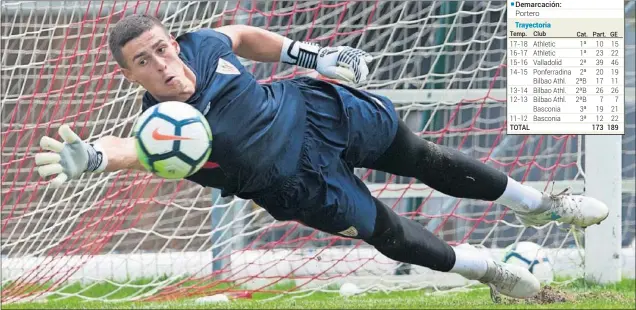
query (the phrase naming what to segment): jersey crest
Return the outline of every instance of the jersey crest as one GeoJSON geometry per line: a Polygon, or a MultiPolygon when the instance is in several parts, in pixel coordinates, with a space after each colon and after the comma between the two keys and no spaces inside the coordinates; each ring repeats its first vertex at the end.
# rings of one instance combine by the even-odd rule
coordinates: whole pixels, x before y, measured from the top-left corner
{"type": "Polygon", "coordinates": [[[216,70],[217,74],[218,73],[229,75],[239,75],[240,71],[233,65],[229,62],[223,59],[224,58],[219,58],[218,63],[216,70]]]}

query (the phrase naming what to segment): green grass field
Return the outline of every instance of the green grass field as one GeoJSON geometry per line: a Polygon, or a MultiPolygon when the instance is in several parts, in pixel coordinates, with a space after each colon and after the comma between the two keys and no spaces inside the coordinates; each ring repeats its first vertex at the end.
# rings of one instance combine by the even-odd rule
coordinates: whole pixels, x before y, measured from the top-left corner
{"type": "MultiPolygon", "coordinates": [[[[262,300],[273,297],[273,294],[255,294],[252,299],[236,299],[226,303],[197,303],[191,299],[166,302],[106,302],[84,301],[77,297],[61,300],[7,304],[2,305],[3,309],[140,309],[148,308],[157,309],[257,309],[261,308],[278,309],[304,309],[308,308],[319,309],[405,309],[440,308],[481,309],[556,308],[560,309],[569,308],[593,308],[636,309],[636,280],[624,280],[619,283],[605,286],[589,285],[582,281],[575,281],[566,285],[552,286],[545,286],[540,294],[531,300],[514,300],[503,297],[496,304],[492,299],[488,290],[484,287],[476,287],[472,290],[441,293],[433,293],[423,290],[385,293],[377,292],[350,297],[342,297],[337,293],[316,293],[302,298],[286,296],[272,300],[262,300]]],[[[92,286],[93,294],[100,290],[109,289],[105,286],[92,286]]],[[[66,292],[81,291],[81,286],[68,287],[66,292]]],[[[91,295],[90,289],[83,292],[83,294],[91,295]]]]}

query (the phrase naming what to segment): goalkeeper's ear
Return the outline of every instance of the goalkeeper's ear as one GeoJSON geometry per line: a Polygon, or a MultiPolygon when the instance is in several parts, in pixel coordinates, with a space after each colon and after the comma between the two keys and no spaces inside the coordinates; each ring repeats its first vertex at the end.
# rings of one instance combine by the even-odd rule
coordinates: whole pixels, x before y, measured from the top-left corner
{"type": "Polygon", "coordinates": [[[176,39],[171,33],[169,36],[171,45],[175,48],[177,54],[181,53],[180,52],[180,46],[176,40],[176,39]]]}
{"type": "Polygon", "coordinates": [[[128,69],[121,67],[120,68],[122,73],[126,79],[127,80],[131,83],[136,83],[136,81],[137,80],[133,79],[132,72],[128,69]]]}

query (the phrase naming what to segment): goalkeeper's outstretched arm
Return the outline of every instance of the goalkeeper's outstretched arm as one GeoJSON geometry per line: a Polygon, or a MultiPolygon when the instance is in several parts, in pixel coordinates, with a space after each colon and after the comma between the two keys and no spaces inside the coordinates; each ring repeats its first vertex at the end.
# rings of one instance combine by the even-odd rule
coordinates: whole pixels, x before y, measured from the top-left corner
{"type": "Polygon", "coordinates": [[[123,138],[112,136],[106,136],[95,141],[94,145],[99,145],[102,149],[107,160],[104,170],[106,172],[111,172],[129,169],[141,171],[147,171],[138,159],[136,152],[134,139],[133,137],[123,138]]]}
{"type": "Polygon", "coordinates": [[[238,56],[260,62],[281,62],[315,70],[322,75],[328,78],[357,83],[365,81],[369,72],[367,65],[372,59],[371,55],[361,50],[345,46],[333,47],[322,47],[317,44],[292,40],[276,33],[256,27],[244,25],[232,25],[215,28],[215,30],[228,36],[232,43],[232,50],[238,56]]]}
{"type": "Polygon", "coordinates": [[[261,62],[279,62],[281,58],[281,51],[286,38],[278,34],[261,28],[243,25],[232,25],[215,28],[215,30],[224,34],[229,37],[232,43],[232,49],[236,55],[248,59],[261,62]]]}
{"type": "Polygon", "coordinates": [[[130,169],[142,171],[146,171],[139,161],[135,150],[134,138],[122,138],[111,136],[103,137],[91,143],[84,142],[72,131],[68,125],[62,125],[58,131],[65,143],[46,136],[42,137],[40,145],[46,152],[36,153],[35,160],[38,172],[42,177],[55,176],[51,182],[53,186],[58,186],[70,179],[74,179],[86,172],[94,173],[107,172],[130,169]]]}

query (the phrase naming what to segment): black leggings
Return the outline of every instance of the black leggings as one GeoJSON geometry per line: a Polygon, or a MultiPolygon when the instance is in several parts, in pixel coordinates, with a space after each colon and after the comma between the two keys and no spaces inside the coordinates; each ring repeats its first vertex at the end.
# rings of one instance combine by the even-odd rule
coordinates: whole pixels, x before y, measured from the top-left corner
{"type": "Polygon", "coordinates": [[[413,133],[401,119],[395,137],[392,143],[382,156],[372,164],[366,167],[373,169],[407,177],[413,177],[441,193],[458,198],[478,199],[488,201],[494,201],[502,195],[507,185],[507,178],[506,174],[491,167],[454,149],[433,143],[422,139],[413,133]]]}
{"type": "MultiPolygon", "coordinates": [[[[396,136],[392,144],[384,154],[369,168],[403,176],[414,177],[432,188],[448,195],[460,198],[468,198],[492,201],[498,198],[504,191],[507,184],[507,175],[488,166],[455,150],[426,141],[413,134],[401,120],[396,136]]],[[[410,219],[400,216],[379,200],[374,198],[377,212],[373,235],[365,241],[389,258],[400,262],[422,266],[438,271],[447,272],[454,266],[456,257],[451,247],[420,224],[410,219]]]]}
{"type": "Polygon", "coordinates": [[[377,212],[373,235],[364,241],[370,244],[387,257],[400,262],[409,264],[413,264],[429,268],[433,270],[445,272],[450,271],[455,263],[455,254],[452,248],[445,242],[426,229],[423,225],[406,217],[400,216],[391,209],[376,198],[374,198],[377,212]]]}

